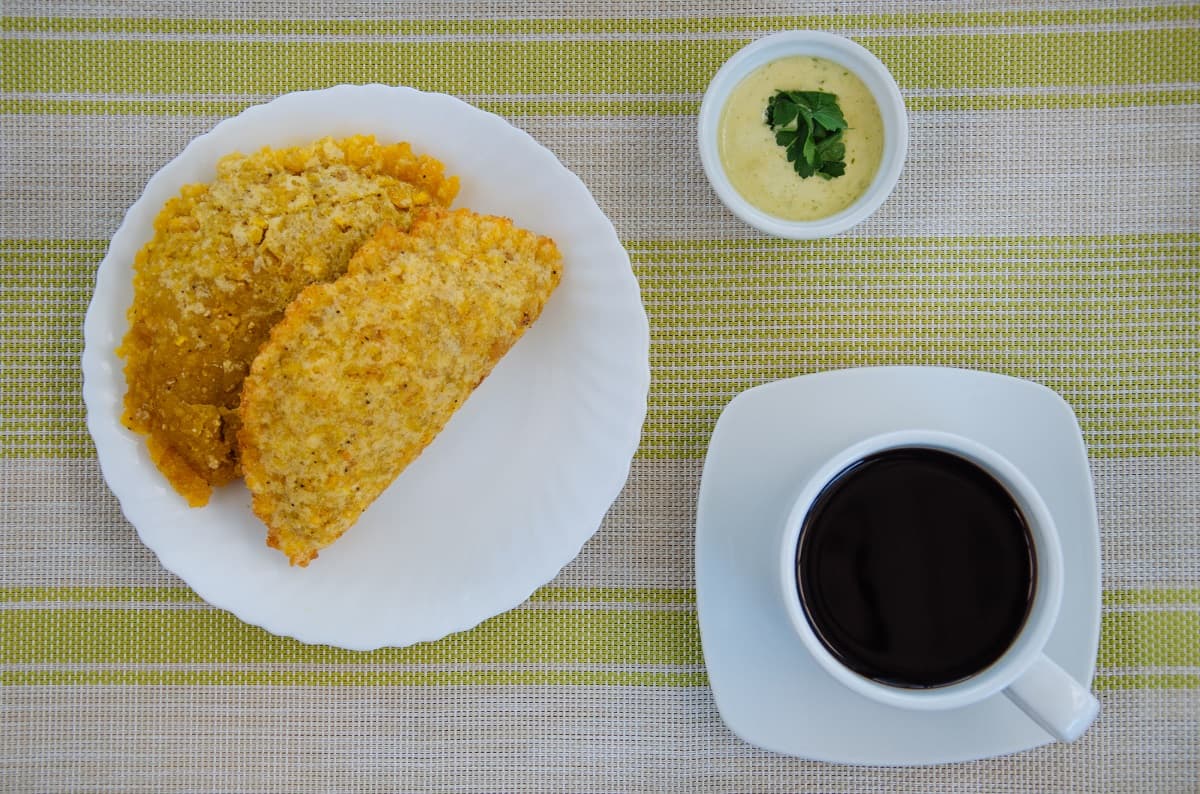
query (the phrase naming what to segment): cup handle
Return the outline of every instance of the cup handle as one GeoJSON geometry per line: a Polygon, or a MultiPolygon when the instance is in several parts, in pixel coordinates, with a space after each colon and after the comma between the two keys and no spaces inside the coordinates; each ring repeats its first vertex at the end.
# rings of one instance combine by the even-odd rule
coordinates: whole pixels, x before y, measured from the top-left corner
{"type": "Polygon", "coordinates": [[[1006,696],[1040,726],[1060,741],[1070,742],[1080,737],[1096,718],[1100,707],[1097,699],[1059,666],[1042,653],[1027,671],[1004,690],[1006,696]]]}

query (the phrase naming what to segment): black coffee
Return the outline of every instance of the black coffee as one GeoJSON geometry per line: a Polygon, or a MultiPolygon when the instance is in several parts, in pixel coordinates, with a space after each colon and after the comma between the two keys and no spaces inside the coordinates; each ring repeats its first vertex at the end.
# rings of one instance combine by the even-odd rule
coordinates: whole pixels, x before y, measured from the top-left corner
{"type": "Polygon", "coordinates": [[[823,489],[803,524],[797,554],[797,582],[807,619],[826,648],[847,667],[873,680],[902,687],[925,688],[950,684],[973,675],[996,661],[1014,640],[1026,619],[1034,591],[1036,568],[1029,529],[1023,515],[1005,488],[975,464],[950,453],[920,448],[889,450],[866,458],[845,469],[823,489]]]}

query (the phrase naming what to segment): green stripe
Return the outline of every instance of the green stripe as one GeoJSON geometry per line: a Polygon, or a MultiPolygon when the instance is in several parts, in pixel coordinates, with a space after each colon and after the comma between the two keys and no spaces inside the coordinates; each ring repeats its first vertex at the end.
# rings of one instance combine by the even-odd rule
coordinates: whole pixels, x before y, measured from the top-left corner
{"type": "MultiPolygon", "coordinates": [[[[1200,233],[1064,237],[842,238],[804,243],[771,239],[627,242],[651,320],[653,383],[640,456],[647,459],[701,458],[718,414],[736,392],[771,380],[842,367],[894,364],[947,365],[991,370],[1038,381],[1061,393],[1075,408],[1093,455],[1100,457],[1200,453],[1200,430],[1194,421],[1200,388],[1194,330],[1200,313],[1200,233]]],[[[12,240],[0,247],[1,282],[11,303],[0,321],[5,363],[11,374],[0,388],[9,438],[2,455],[12,458],[91,456],[73,358],[80,352],[80,329],[95,267],[107,243],[100,240],[12,240]]]]}
{"type": "MultiPolygon", "coordinates": [[[[917,237],[901,236],[876,238],[838,237],[805,241],[795,241],[772,237],[685,239],[630,239],[622,242],[634,261],[689,261],[696,257],[704,257],[699,265],[728,260],[736,261],[745,255],[768,256],[851,256],[857,254],[868,256],[906,254],[932,256],[947,254],[972,258],[1042,254],[1083,255],[1100,258],[1129,257],[1196,256],[1200,241],[1200,232],[1153,232],[1147,233],[1094,235],[966,236],[917,237]]],[[[36,260],[51,255],[68,258],[70,262],[99,262],[110,245],[107,239],[86,239],[9,238],[0,241],[0,256],[11,257],[12,261],[36,260]]]]}
{"type": "MultiPolygon", "coordinates": [[[[922,294],[927,280],[924,267],[937,265],[970,283],[1006,285],[1019,291],[1060,281],[1065,289],[1088,290],[1095,281],[1118,287],[1135,271],[1139,280],[1173,278],[1185,285],[1195,278],[1200,256],[1200,234],[1152,234],[1146,235],[1058,237],[847,238],[802,242],[768,239],[686,241],[629,241],[625,243],[640,280],[653,285],[692,284],[714,287],[741,283],[751,286],[769,286],[803,276],[811,281],[823,278],[856,279],[845,288],[852,290],[866,283],[895,281],[922,294]],[[687,265],[686,269],[666,266],[687,265]]],[[[6,241],[0,251],[5,285],[39,288],[47,277],[87,286],[107,248],[107,241],[93,240],[6,241]]]]}
{"type": "Polygon", "coordinates": [[[991,370],[1038,381],[1062,393],[1076,410],[1094,455],[1194,454],[1200,450],[1200,433],[1194,420],[1200,387],[1194,331],[1200,308],[1196,287],[1200,266],[1200,235],[1149,236],[859,240],[848,238],[805,243],[777,240],[643,241],[629,244],[651,320],[654,382],[642,456],[651,458],[700,457],[721,408],[738,391],[772,380],[841,367],[898,364],[949,365],[991,370]]]}
{"type": "MultiPolygon", "coordinates": [[[[764,236],[734,239],[682,239],[630,240],[625,245],[631,251],[675,252],[688,251],[725,251],[764,250],[779,251],[870,247],[887,250],[942,248],[952,250],[984,247],[1004,251],[1070,247],[1091,250],[1119,247],[1130,248],[1162,244],[1181,244],[1200,245],[1200,232],[1153,232],[1139,233],[1067,236],[1056,235],[1004,236],[955,235],[936,237],[901,236],[882,238],[837,237],[805,241],[796,241],[764,236]]],[[[87,241],[94,244],[102,241],[87,241]]]]}
{"type": "Polygon", "coordinates": [[[1141,590],[1108,590],[1103,592],[1103,602],[1105,606],[1114,608],[1144,606],[1200,606],[1200,588],[1173,588],[1169,589],[1141,590]]]}
{"type": "MultiPolygon", "coordinates": [[[[175,587],[98,587],[22,587],[0,588],[0,603],[48,603],[71,602],[107,603],[121,602],[146,603],[205,603],[191,589],[175,587]]],[[[691,588],[564,587],[544,586],[531,595],[527,603],[534,605],[545,603],[608,604],[632,604],[661,606],[694,605],[696,592],[691,588]]]]}
{"type": "Polygon", "coordinates": [[[1188,5],[1139,8],[985,12],[926,12],[922,13],[819,15],[637,18],[592,18],[373,20],[185,19],[16,17],[0,17],[0,30],[7,32],[42,33],[95,33],[185,35],[346,35],[369,36],[421,35],[654,34],[695,34],[794,29],[883,29],[1089,25],[1186,22],[1200,18],[1197,8],[1188,5]]]}
{"type": "Polygon", "coordinates": [[[7,238],[0,241],[0,253],[7,253],[17,251],[47,252],[56,251],[93,250],[103,251],[107,249],[108,241],[101,239],[56,239],[34,238],[7,238]]]}
{"type": "MultiPolygon", "coordinates": [[[[1155,90],[1133,89],[1098,93],[1041,93],[990,95],[912,96],[904,100],[910,112],[934,112],[1096,109],[1200,104],[1200,90],[1190,89],[1155,90]]],[[[0,113],[12,115],[103,115],[228,117],[260,103],[256,101],[216,101],[181,99],[151,100],[127,99],[116,100],[38,99],[0,98],[0,113]]],[[[484,110],[506,117],[557,116],[625,117],[630,116],[695,116],[700,108],[699,100],[661,99],[609,99],[563,100],[522,99],[504,100],[474,98],[471,103],[484,110]]]]}
{"type": "Polygon", "coordinates": [[[621,604],[631,604],[665,606],[690,606],[695,604],[695,592],[693,588],[564,587],[545,586],[536,591],[529,599],[529,603],[535,605],[548,602],[556,603],[621,604]]]}
{"type": "MultiPolygon", "coordinates": [[[[1200,455],[1200,444],[1194,432],[1181,434],[1151,429],[1110,438],[1098,436],[1081,421],[1090,456],[1092,460],[1200,455]]],[[[692,417],[668,420],[655,427],[646,428],[638,454],[640,460],[665,460],[702,459],[716,419],[717,411],[696,418],[692,417]]],[[[71,439],[49,436],[31,443],[28,449],[13,450],[13,457],[36,459],[89,456],[89,442],[80,429],[78,438],[71,439]]]]}
{"type": "MultiPolygon", "coordinates": [[[[188,587],[134,587],[80,586],[76,587],[0,587],[0,603],[45,602],[104,602],[205,603],[188,587]]],[[[629,603],[663,605],[690,605],[695,603],[695,588],[605,587],[574,587],[544,586],[530,596],[528,603],[554,602],[585,603],[629,603]]],[[[1149,606],[1200,606],[1200,588],[1161,588],[1157,589],[1127,589],[1105,590],[1102,594],[1102,605],[1113,608],[1149,606]]]]}
{"type": "MultiPolygon", "coordinates": [[[[454,672],[394,671],[287,671],[265,670],[231,671],[133,670],[106,669],[98,670],[0,671],[0,686],[57,686],[76,685],[173,686],[456,686],[480,685],[501,686],[585,686],[708,687],[707,673],[695,672],[576,671],[476,671],[454,672]]],[[[1095,675],[1091,688],[1097,692],[1137,690],[1181,690],[1200,689],[1200,674],[1136,674],[1132,675],[1095,675]]]]}
{"type": "MultiPolygon", "coordinates": [[[[1170,417],[1157,417],[1149,410],[1144,411],[1147,416],[1114,419],[1092,418],[1083,407],[1078,411],[1084,418],[1080,424],[1086,424],[1085,433],[1094,436],[1131,434],[1140,439],[1143,434],[1157,430],[1161,435],[1174,437],[1182,444],[1195,443],[1195,402],[1182,404],[1178,413],[1170,417]]],[[[707,412],[704,406],[696,407],[658,404],[657,400],[651,410],[662,417],[663,427],[651,422],[646,428],[646,433],[661,432],[666,435],[673,429],[682,429],[677,424],[689,422],[688,411],[707,412]]],[[[1097,443],[1122,440],[1118,438],[1112,439],[1096,438],[1097,443]]]]}
{"type": "MultiPolygon", "coordinates": [[[[694,592],[684,588],[547,588],[534,600],[577,602],[579,608],[555,610],[524,608],[505,613],[472,630],[433,643],[361,653],[298,643],[241,623],[226,612],[210,608],[171,610],[113,607],[19,609],[21,602],[61,603],[82,600],[102,605],[128,602],[198,604],[189,591],[179,588],[14,588],[1,591],[0,599],[11,607],[0,611],[4,639],[0,662],[8,667],[35,665],[149,666],[212,665],[218,670],[195,673],[173,669],[6,672],[7,683],[68,682],[74,675],[82,682],[193,682],[192,675],[215,682],[324,683],[620,683],[611,677],[626,676],[624,685],[671,685],[656,678],[692,674],[657,671],[553,670],[555,664],[586,668],[686,666],[702,664],[697,621],[691,610],[628,609],[625,605],[639,603],[651,607],[694,603],[694,592]],[[355,670],[354,665],[518,666],[548,665],[547,671],[355,670]],[[218,669],[222,665],[288,665],[348,665],[347,671],[240,671],[218,669]],[[609,600],[615,606],[595,608],[597,597],[609,600]]],[[[1200,613],[1194,609],[1200,599],[1194,590],[1121,591],[1120,600],[1156,604],[1186,600],[1190,610],[1110,612],[1103,616],[1098,662],[1103,688],[1195,687],[1196,675],[1167,673],[1125,674],[1110,671],[1121,668],[1200,667],[1200,613]]]]}
{"type": "Polygon", "coordinates": [[[599,666],[624,665],[694,665],[702,663],[696,619],[692,611],[582,607],[558,610],[517,609],[492,618],[476,628],[435,642],[363,653],[299,643],[244,624],[227,612],[213,609],[168,611],[118,608],[3,610],[0,615],[4,639],[0,652],[0,664],[86,663],[91,664],[169,664],[192,663],[220,664],[347,663],[394,664],[587,664],[599,666]]]}
{"type": "Polygon", "coordinates": [[[667,687],[699,687],[709,685],[704,672],[507,670],[442,671],[352,671],[209,670],[203,671],[169,670],[71,670],[36,671],[0,670],[0,686],[114,685],[227,686],[253,685],[294,686],[606,686],[667,687]]]}
{"type": "Polygon", "coordinates": [[[1200,689],[1200,675],[1192,674],[1133,674],[1129,675],[1098,675],[1093,678],[1093,689],[1098,692],[1104,692],[1126,690],[1165,690],[1200,689]]]}
{"type": "Polygon", "coordinates": [[[1107,612],[1102,619],[1101,664],[1105,667],[1145,667],[1149,666],[1200,667],[1200,612],[1191,607],[1193,611],[1107,612]]]}
{"type": "MultiPolygon", "coordinates": [[[[0,251],[0,263],[4,263],[10,278],[14,276],[35,274],[40,278],[46,277],[44,268],[36,266],[51,255],[56,263],[66,266],[84,266],[72,268],[71,277],[81,281],[89,281],[93,279],[95,266],[104,256],[104,250],[79,249],[79,250],[61,250],[38,251],[20,250],[0,251]]],[[[67,273],[52,274],[58,278],[67,273]]]]}
{"type": "MultiPolygon", "coordinates": [[[[10,66],[0,77],[0,89],[13,93],[63,92],[136,94],[157,93],[275,93],[343,83],[386,82],[458,94],[561,93],[613,94],[699,92],[722,63],[749,40],[578,40],[513,42],[504,40],[339,42],[269,41],[36,40],[17,38],[0,41],[0,58],[10,66]]],[[[890,66],[901,87],[958,88],[1171,84],[1200,80],[1200,29],[1152,30],[857,38],[890,66]]]]}
{"type": "MultiPolygon", "coordinates": [[[[121,587],[86,586],[82,587],[0,587],[0,603],[15,604],[25,602],[35,603],[76,602],[105,603],[117,602],[184,603],[202,604],[203,600],[190,589],[181,587],[121,587]]],[[[659,605],[692,605],[695,601],[695,588],[601,587],[572,587],[544,586],[531,595],[527,603],[629,603],[659,605]]],[[[1200,606],[1200,588],[1163,588],[1159,589],[1128,589],[1106,590],[1101,594],[1104,607],[1115,608],[1151,606],[1200,606]]]]}
{"type": "MultiPolygon", "coordinates": [[[[228,117],[261,102],[257,101],[218,101],[179,99],[153,100],[129,99],[113,100],[33,99],[0,99],[0,114],[86,115],[126,115],[149,116],[163,115],[228,117]]],[[[583,115],[609,117],[618,116],[695,115],[700,101],[639,99],[555,100],[504,100],[472,99],[472,104],[484,110],[506,117],[583,115]]],[[[1195,95],[1200,98],[1200,92],[1149,92],[1163,95],[1158,97],[1131,97],[1126,103],[1115,97],[1111,106],[1173,105],[1186,102],[1180,95],[1195,95]]]]}

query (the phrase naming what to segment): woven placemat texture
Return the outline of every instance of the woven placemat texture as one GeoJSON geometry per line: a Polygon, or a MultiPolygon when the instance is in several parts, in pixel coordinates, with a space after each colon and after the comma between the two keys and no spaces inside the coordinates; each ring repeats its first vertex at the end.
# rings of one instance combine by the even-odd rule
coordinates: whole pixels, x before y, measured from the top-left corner
{"type": "Polygon", "coordinates": [[[43,2],[6,0],[0,12],[0,345],[3,453],[0,457],[0,790],[25,792],[378,791],[1197,792],[1200,786],[1200,14],[1197,4],[888,2],[597,2],[539,3],[43,2]],[[221,119],[286,91],[376,81],[450,93],[505,116],[547,146],[589,186],[630,252],[652,327],[650,413],[627,487],[582,555],[520,608],[438,643],[360,654],[273,637],[203,603],[140,544],[99,474],[80,399],[81,323],[108,240],[152,173],[221,119]],[[1026,377],[1059,391],[1079,415],[1092,463],[1102,530],[1103,618],[1096,679],[1102,717],[1081,741],[978,762],[906,770],[819,764],[764,752],[739,741],[722,723],[708,686],[695,611],[693,556],[695,501],[706,444],[720,410],[740,390],[786,376],[871,364],[944,364],[1026,377]],[[727,56],[758,36],[792,27],[840,31],[870,48],[893,70],[911,113],[911,155],[895,194],[871,220],[835,239],[795,243],[759,236],[724,210],[705,181],[694,143],[696,112],[707,81],[727,56]]]}

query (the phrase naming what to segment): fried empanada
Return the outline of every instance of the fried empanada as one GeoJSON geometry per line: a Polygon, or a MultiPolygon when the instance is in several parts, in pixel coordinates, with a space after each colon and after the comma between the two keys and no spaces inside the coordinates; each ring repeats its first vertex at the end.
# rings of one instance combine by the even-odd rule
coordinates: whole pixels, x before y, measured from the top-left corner
{"type": "Polygon", "coordinates": [[[221,160],[213,183],[187,185],[156,217],[154,238],[138,252],[134,266],[134,299],[128,314],[130,328],[117,353],[124,358],[127,386],[122,423],[145,436],[152,459],[169,481],[194,506],[206,504],[213,486],[227,483],[239,474],[236,435],[242,382],[256,353],[285,308],[305,286],[342,276],[352,254],[384,224],[407,228],[414,214],[426,206],[448,206],[457,191],[457,179],[444,176],[442,164],[431,157],[414,155],[408,143],[381,145],[368,135],[337,140],[327,138],[305,146],[229,155],[221,160]]]}
{"type": "Polygon", "coordinates": [[[345,275],[334,282],[307,287],[290,306],[254,360],[242,394],[240,440],[244,477],[253,497],[253,510],[268,527],[267,543],[285,553],[293,564],[305,565],[341,535],[438,434],[455,411],[538,316],[561,277],[563,258],[552,240],[515,227],[510,220],[463,211],[430,211],[423,214],[408,232],[385,226],[354,256],[345,275]]]}

